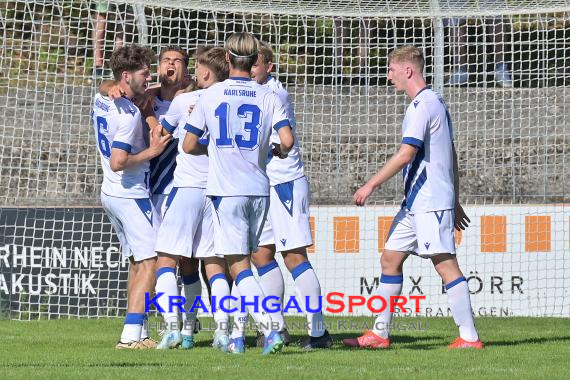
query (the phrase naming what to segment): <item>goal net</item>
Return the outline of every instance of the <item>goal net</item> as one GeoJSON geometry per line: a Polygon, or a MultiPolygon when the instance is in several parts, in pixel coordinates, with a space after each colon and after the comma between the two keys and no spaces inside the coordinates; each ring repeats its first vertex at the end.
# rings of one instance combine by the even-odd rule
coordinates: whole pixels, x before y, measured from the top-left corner
{"type": "MultiPolygon", "coordinates": [[[[393,48],[407,43],[420,47],[426,56],[425,74],[429,83],[444,96],[452,115],[459,166],[461,197],[472,226],[457,236],[458,259],[468,281],[475,315],[570,316],[570,181],[570,4],[566,1],[345,0],[139,1],[1,1],[0,5],[0,310],[3,317],[20,319],[123,315],[126,307],[127,263],[121,260],[119,244],[100,205],[99,194],[102,175],[90,118],[91,102],[101,79],[109,77],[108,58],[115,47],[140,42],[158,51],[166,45],[178,45],[192,53],[200,44],[219,45],[234,31],[248,31],[271,44],[275,52],[275,76],[284,83],[294,102],[305,169],[311,184],[312,222],[315,243],[309,254],[325,295],[332,291],[369,296],[378,284],[380,257],[387,231],[403,197],[401,179],[398,175],[375,193],[366,208],[354,208],[351,195],[396,151],[401,140],[401,123],[408,100],[387,83],[387,55],[393,48]]],[[[427,295],[419,315],[450,315],[440,279],[429,262],[412,256],[404,265],[404,295],[427,295]]],[[[286,274],[287,294],[295,294],[292,280],[286,274]]]]}

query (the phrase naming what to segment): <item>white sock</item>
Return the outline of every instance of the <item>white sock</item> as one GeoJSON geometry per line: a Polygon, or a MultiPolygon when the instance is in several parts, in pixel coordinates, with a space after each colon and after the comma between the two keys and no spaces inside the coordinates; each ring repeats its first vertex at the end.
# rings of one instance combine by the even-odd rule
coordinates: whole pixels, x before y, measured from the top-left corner
{"type": "MultiPolygon", "coordinates": [[[[376,291],[377,295],[384,298],[387,304],[386,308],[380,313],[376,317],[373,330],[372,331],[379,336],[386,339],[389,337],[389,329],[388,327],[392,318],[389,305],[390,301],[390,296],[399,296],[401,293],[403,285],[403,275],[386,275],[382,274],[381,276],[379,285],[376,291]]],[[[377,309],[381,308],[380,301],[376,302],[373,302],[373,307],[377,309]]]]}
{"type": "Polygon", "coordinates": [[[182,314],[183,327],[181,333],[187,336],[192,336],[193,334],[197,318],[198,308],[190,312],[191,308],[195,301],[196,297],[201,297],[202,291],[202,286],[198,271],[196,273],[182,276],[183,290],[186,301],[184,308],[186,312],[182,314]]]}
{"type": "Polygon", "coordinates": [[[445,285],[448,296],[448,300],[454,320],[459,329],[460,337],[465,340],[470,342],[474,342],[480,339],[479,338],[474,323],[468,286],[465,278],[463,276],[445,285]]]}
{"type": "Polygon", "coordinates": [[[178,315],[178,308],[174,307],[169,312],[169,296],[179,296],[179,290],[175,274],[175,268],[165,267],[157,269],[157,278],[155,288],[155,293],[165,293],[157,300],[159,305],[164,311],[162,314],[165,322],[167,323],[167,330],[173,330],[178,329],[178,324],[179,320],[178,315]]]}
{"type": "Polygon", "coordinates": [[[324,320],[322,311],[322,306],[321,289],[319,281],[310,263],[307,261],[300,264],[291,270],[291,273],[295,282],[297,293],[300,297],[299,304],[305,311],[309,328],[308,332],[311,337],[321,337],[324,333],[324,320]],[[318,313],[313,311],[318,309],[321,309],[318,313]],[[308,306],[313,312],[309,311],[307,307],[308,306]],[[307,298],[309,302],[307,306],[307,298]]]}
{"type": "Polygon", "coordinates": [[[228,312],[223,310],[221,303],[223,297],[227,297],[222,304],[226,311],[229,309],[229,299],[230,291],[226,276],[222,272],[213,276],[209,280],[211,289],[212,301],[215,307],[212,307],[213,310],[214,320],[216,324],[216,331],[223,331],[227,333],[229,321],[229,316],[228,312]]]}
{"type": "Polygon", "coordinates": [[[264,297],[263,291],[258,283],[255,279],[251,270],[247,269],[238,274],[235,281],[241,294],[245,299],[248,304],[247,309],[250,314],[258,325],[261,332],[267,337],[273,329],[272,326],[272,322],[270,314],[263,310],[261,304],[264,297]],[[258,299],[257,301],[259,306],[256,312],[253,305],[255,295],[258,299]]]}
{"type": "Polygon", "coordinates": [[[231,295],[236,298],[236,301],[232,301],[232,308],[235,308],[236,310],[233,314],[233,320],[231,337],[232,339],[241,338],[245,338],[246,325],[248,319],[248,315],[247,311],[241,312],[241,294],[238,287],[234,281],[231,291],[231,295]]]}
{"type": "MultiPolygon", "coordinates": [[[[259,283],[265,296],[271,296],[278,297],[279,301],[272,301],[268,303],[268,307],[273,307],[269,305],[277,304],[281,305],[281,311],[284,293],[284,281],[282,273],[277,262],[274,260],[267,265],[256,268],[259,276],[259,283]]],[[[283,329],[284,322],[282,310],[281,312],[272,313],[271,317],[272,321],[279,323],[279,332],[283,329]]]]}
{"type": "Polygon", "coordinates": [[[143,340],[149,338],[148,327],[148,314],[145,313],[143,319],[143,323],[140,336],[140,340],[143,340]]]}
{"type": "Polygon", "coordinates": [[[128,343],[140,340],[142,327],[144,319],[144,313],[127,313],[124,323],[124,327],[121,336],[120,341],[124,343],[128,343]]]}

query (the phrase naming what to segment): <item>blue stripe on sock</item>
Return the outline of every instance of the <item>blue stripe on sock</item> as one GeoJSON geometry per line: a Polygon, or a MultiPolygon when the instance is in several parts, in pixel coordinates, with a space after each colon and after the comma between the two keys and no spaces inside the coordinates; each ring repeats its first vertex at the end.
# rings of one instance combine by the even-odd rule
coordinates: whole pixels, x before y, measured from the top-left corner
{"type": "Polygon", "coordinates": [[[275,268],[278,268],[278,263],[274,260],[264,266],[258,267],[257,270],[259,276],[263,276],[264,275],[275,268]]]}
{"type": "Polygon", "coordinates": [[[158,269],[156,275],[157,279],[162,275],[169,272],[174,274],[176,273],[175,268],[167,267],[162,267],[158,269]]]}
{"type": "Polygon", "coordinates": [[[218,279],[222,279],[226,281],[227,283],[227,280],[225,274],[221,273],[219,273],[213,276],[209,279],[210,286],[218,279]]]}
{"type": "Polygon", "coordinates": [[[144,321],[144,318],[145,314],[143,313],[127,313],[126,317],[125,318],[124,324],[129,324],[142,325],[144,321]]]}
{"type": "Polygon", "coordinates": [[[380,278],[380,282],[382,283],[391,284],[402,284],[403,282],[403,274],[397,275],[388,275],[382,274],[380,278]]]}
{"type": "Polygon", "coordinates": [[[445,285],[446,291],[452,288],[458,284],[464,281],[466,281],[466,279],[463,275],[455,280],[445,285]]]}
{"type": "Polygon", "coordinates": [[[239,282],[248,277],[253,276],[253,272],[249,269],[245,270],[244,270],[238,274],[235,280],[236,285],[239,285],[239,282]]]}
{"type": "Polygon", "coordinates": [[[199,272],[195,272],[195,273],[188,275],[182,275],[182,281],[184,285],[189,285],[199,281],[200,277],[199,276],[199,272]]]}
{"type": "Polygon", "coordinates": [[[294,280],[296,280],[301,274],[310,269],[312,269],[311,263],[307,261],[300,264],[291,270],[291,273],[294,280]]]}

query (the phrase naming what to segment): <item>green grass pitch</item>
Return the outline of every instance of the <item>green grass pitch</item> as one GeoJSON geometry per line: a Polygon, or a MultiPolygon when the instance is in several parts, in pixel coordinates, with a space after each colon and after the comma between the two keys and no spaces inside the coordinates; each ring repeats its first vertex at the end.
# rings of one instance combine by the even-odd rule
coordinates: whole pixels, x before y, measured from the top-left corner
{"type": "MultiPolygon", "coordinates": [[[[421,321],[426,331],[401,331],[393,333],[393,347],[388,350],[357,350],[343,348],[340,339],[354,336],[358,332],[344,331],[332,331],[335,341],[334,349],[303,352],[293,344],[277,355],[262,358],[260,349],[248,347],[245,355],[235,356],[218,352],[209,346],[213,332],[203,331],[197,335],[198,347],[188,351],[176,350],[119,351],[113,348],[122,328],[121,319],[33,321],[0,321],[0,378],[9,379],[32,378],[53,379],[112,379],[128,377],[134,379],[169,379],[250,378],[261,379],[284,378],[347,378],[394,379],[407,378],[460,379],[464,377],[475,378],[518,379],[529,378],[570,379],[570,319],[542,318],[478,318],[476,322],[482,338],[488,346],[483,350],[449,350],[445,347],[454,339],[457,331],[451,318],[406,318],[397,320],[406,322],[421,321]]],[[[372,318],[340,317],[327,319],[336,327],[337,321],[347,319],[361,323],[370,322],[372,318]]],[[[294,331],[291,336],[294,342],[304,337],[300,331],[294,331]]],[[[287,322],[303,320],[287,318],[287,322]]],[[[253,343],[253,334],[247,341],[253,343]]]]}

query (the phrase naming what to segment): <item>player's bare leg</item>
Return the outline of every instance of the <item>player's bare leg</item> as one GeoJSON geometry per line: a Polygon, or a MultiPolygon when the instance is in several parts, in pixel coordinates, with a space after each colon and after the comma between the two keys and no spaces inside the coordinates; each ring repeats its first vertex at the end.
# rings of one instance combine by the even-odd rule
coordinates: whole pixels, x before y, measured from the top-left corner
{"type": "Polygon", "coordinates": [[[170,301],[171,297],[180,296],[176,274],[176,267],[179,256],[170,255],[163,252],[158,252],[158,256],[156,274],[156,287],[155,285],[156,294],[163,293],[161,297],[156,300],[163,311],[161,313],[166,324],[166,328],[161,332],[162,338],[160,343],[158,344],[157,349],[164,349],[175,348],[179,346],[182,340],[181,334],[179,330],[179,322],[178,309],[171,307],[170,301]]]}
{"type": "Polygon", "coordinates": [[[194,348],[194,340],[193,335],[198,331],[197,314],[197,308],[192,308],[197,298],[202,296],[202,284],[200,280],[199,270],[200,262],[198,259],[181,256],[179,259],[179,268],[183,286],[183,294],[186,301],[184,307],[185,312],[182,315],[182,328],[181,332],[183,340],[179,348],[186,349],[194,348]]]}
{"type": "Polygon", "coordinates": [[[223,258],[217,257],[208,257],[204,259],[205,268],[211,290],[212,307],[212,311],[216,325],[216,330],[214,334],[213,346],[223,352],[228,352],[228,347],[230,340],[228,333],[229,321],[229,303],[230,289],[228,281],[226,277],[226,262],[223,258]],[[222,306],[222,300],[225,296],[226,298],[222,306]]]}
{"type": "Polygon", "coordinates": [[[432,262],[436,270],[442,279],[448,295],[449,305],[455,322],[459,329],[460,336],[448,347],[452,348],[483,348],[483,343],[480,341],[475,327],[470,300],[470,295],[466,280],[461,271],[455,256],[448,253],[445,253],[432,257],[432,262]]]}
{"type": "MultiPolygon", "coordinates": [[[[401,294],[403,282],[403,264],[409,255],[403,252],[388,250],[384,249],[381,258],[381,263],[382,273],[376,295],[382,297],[386,300],[389,300],[391,296],[398,296],[401,294]]],[[[365,331],[364,335],[351,339],[346,339],[343,341],[345,345],[353,347],[374,348],[386,348],[390,347],[389,331],[388,327],[391,321],[393,313],[390,312],[389,308],[385,308],[382,312],[377,315],[374,323],[374,327],[372,331],[365,331]]],[[[376,304],[374,307],[379,308],[376,304]]]]}

